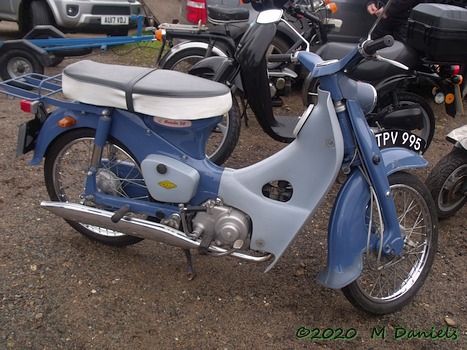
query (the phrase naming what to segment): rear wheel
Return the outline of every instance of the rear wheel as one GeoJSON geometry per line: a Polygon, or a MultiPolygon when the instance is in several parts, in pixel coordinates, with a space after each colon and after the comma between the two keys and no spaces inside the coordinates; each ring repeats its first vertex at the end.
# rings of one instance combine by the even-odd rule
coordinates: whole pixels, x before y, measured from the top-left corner
{"type": "Polygon", "coordinates": [[[241,125],[240,110],[235,96],[232,96],[232,107],[228,113],[224,114],[222,121],[218,123],[216,127],[209,137],[206,147],[206,154],[210,159],[213,162],[218,165],[222,165],[230,156],[233,152],[237,144],[240,135],[241,125]]]}
{"type": "Polygon", "coordinates": [[[435,165],[427,179],[426,184],[429,189],[434,200],[439,218],[444,219],[453,216],[467,201],[467,151],[455,147],[452,151],[445,156],[435,165]]]}
{"type": "MultiPolygon", "coordinates": [[[[431,268],[437,250],[437,219],[433,201],[427,188],[414,175],[403,172],[399,172],[389,176],[388,180],[392,191],[404,244],[403,252],[394,257],[383,255],[378,258],[378,249],[368,251],[363,258],[363,271],[358,279],[342,289],[346,297],[352,304],[370,313],[379,314],[391,313],[406,305],[416,294],[423,284],[431,268]]],[[[381,230],[381,224],[377,218],[379,216],[373,213],[373,221],[372,232],[377,235],[381,230]]]]}
{"type": "MultiPolygon", "coordinates": [[[[94,143],[94,130],[88,129],[76,129],[60,136],[51,146],[46,158],[44,168],[45,184],[51,200],[56,201],[78,203],[85,205],[94,206],[83,197],[86,176],[91,159],[94,143]]],[[[114,139],[110,138],[103,149],[102,162],[96,177],[97,186],[100,192],[116,196],[135,199],[149,200],[149,194],[138,163],[124,145],[114,139]]],[[[139,242],[141,238],[128,235],[108,229],[67,220],[70,225],[76,230],[87,237],[105,244],[115,246],[125,246],[139,242]]]]}

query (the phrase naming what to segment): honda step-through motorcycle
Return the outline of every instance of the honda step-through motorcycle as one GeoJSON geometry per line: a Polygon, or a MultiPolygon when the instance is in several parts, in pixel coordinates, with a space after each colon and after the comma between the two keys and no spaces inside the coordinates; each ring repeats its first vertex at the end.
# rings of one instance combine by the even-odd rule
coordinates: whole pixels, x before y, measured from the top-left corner
{"type": "MultiPolygon", "coordinates": [[[[382,40],[366,41],[340,60],[324,61],[315,54],[303,51],[293,56],[321,81],[318,103],[305,111],[294,131],[295,140],[273,155],[255,164],[241,169],[223,168],[210,161],[205,154],[205,143],[212,130],[232,105],[230,89],[223,84],[174,71],[103,64],[85,60],[71,64],[57,77],[23,76],[21,82],[36,89],[24,90],[5,82],[0,85],[7,94],[24,98],[21,108],[34,114],[34,118],[20,127],[17,154],[35,150],[30,164],[37,165],[45,158],[44,168],[45,182],[51,200],[40,203],[42,207],[65,219],[75,230],[90,238],[113,246],[126,246],[146,238],[183,248],[188,259],[188,274],[193,277],[192,251],[217,257],[234,257],[254,262],[270,262],[266,270],[273,267],[316,211],[340,173],[346,174],[329,220],[327,265],[318,275],[318,281],[327,287],[341,289],[353,304],[369,312],[380,314],[398,310],[412,299],[427,278],[436,253],[437,239],[437,218],[432,197],[422,182],[404,170],[427,166],[425,158],[407,148],[399,147],[380,150],[365,118],[365,114],[372,109],[377,94],[371,85],[349,79],[344,73],[345,67],[356,57],[373,54],[377,49],[392,44],[391,36],[382,40]],[[45,105],[56,105],[56,109],[49,113],[45,105]],[[53,97],[62,92],[68,100],[53,97]]],[[[271,31],[282,16],[281,9],[261,12],[245,36],[242,46],[247,51],[251,45],[266,45],[258,34],[271,31]]]]}

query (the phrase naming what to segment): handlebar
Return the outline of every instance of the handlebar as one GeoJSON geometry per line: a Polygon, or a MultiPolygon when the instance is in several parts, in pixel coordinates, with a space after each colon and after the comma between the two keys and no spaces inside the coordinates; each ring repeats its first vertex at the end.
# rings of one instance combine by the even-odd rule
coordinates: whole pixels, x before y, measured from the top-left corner
{"type": "Polygon", "coordinates": [[[292,55],[290,54],[272,54],[267,57],[267,58],[269,62],[279,62],[290,63],[292,60],[292,55]]]}
{"type": "Polygon", "coordinates": [[[377,51],[386,47],[391,47],[394,43],[394,38],[390,35],[385,35],[387,36],[373,40],[366,40],[363,44],[361,48],[362,49],[364,54],[368,55],[372,55],[377,51]]]}

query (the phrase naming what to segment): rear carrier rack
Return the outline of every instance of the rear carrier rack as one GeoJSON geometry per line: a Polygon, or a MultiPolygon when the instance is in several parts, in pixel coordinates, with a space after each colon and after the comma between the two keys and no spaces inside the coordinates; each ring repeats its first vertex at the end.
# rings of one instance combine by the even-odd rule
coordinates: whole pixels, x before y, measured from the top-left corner
{"type": "Polygon", "coordinates": [[[39,101],[53,104],[57,106],[58,98],[63,99],[62,90],[62,75],[60,74],[54,76],[50,76],[34,73],[30,73],[19,77],[0,82],[0,92],[12,98],[16,98],[25,99],[31,101],[39,101]]]}

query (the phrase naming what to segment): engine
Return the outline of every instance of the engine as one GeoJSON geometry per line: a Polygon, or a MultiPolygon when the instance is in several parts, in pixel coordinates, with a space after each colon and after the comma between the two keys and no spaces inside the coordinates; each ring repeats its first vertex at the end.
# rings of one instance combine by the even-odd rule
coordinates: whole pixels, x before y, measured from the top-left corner
{"type": "Polygon", "coordinates": [[[251,225],[250,218],[244,213],[231,207],[226,206],[219,200],[209,200],[202,205],[206,207],[206,211],[197,212],[192,221],[192,236],[196,238],[201,238],[201,252],[207,252],[209,245],[213,242],[218,246],[227,246],[234,249],[246,248],[249,244],[249,239],[251,231],[251,225]]]}

